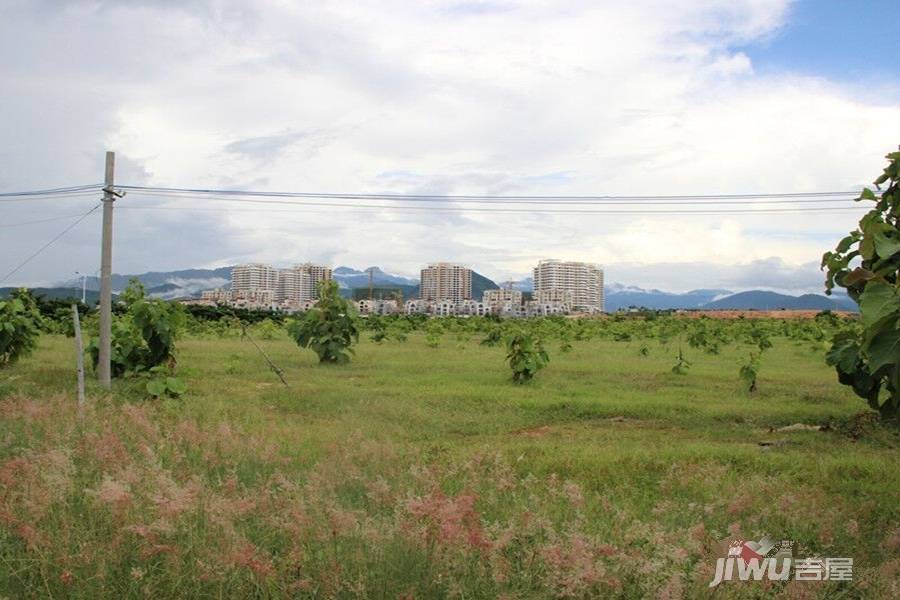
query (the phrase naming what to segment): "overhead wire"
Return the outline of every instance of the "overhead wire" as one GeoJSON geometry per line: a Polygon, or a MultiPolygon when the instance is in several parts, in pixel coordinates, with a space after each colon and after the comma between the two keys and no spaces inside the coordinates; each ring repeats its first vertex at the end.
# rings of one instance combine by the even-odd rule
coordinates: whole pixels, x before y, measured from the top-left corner
{"type": "MultiPolygon", "coordinates": [[[[546,214],[689,214],[740,214],[793,212],[798,213],[825,212],[841,212],[859,210],[862,206],[837,207],[831,206],[788,206],[768,207],[762,205],[773,204],[790,204],[783,201],[772,201],[742,204],[756,207],[748,208],[734,208],[712,209],[708,207],[719,204],[708,202],[689,204],[676,204],[665,202],[647,203],[651,206],[665,207],[680,206],[693,206],[693,209],[674,209],[668,208],[648,210],[644,209],[589,209],[577,208],[559,209],[545,205],[536,205],[525,208],[486,206],[406,205],[324,202],[299,199],[225,197],[208,195],[195,195],[140,192],[139,194],[158,198],[198,200],[239,203],[247,205],[274,205],[401,211],[463,212],[546,214]]],[[[188,208],[181,205],[169,205],[173,208],[188,208]]],[[[626,202],[616,202],[615,205],[630,205],[626,202]]],[[[605,203],[587,206],[608,206],[605,203]]],[[[223,212],[235,209],[216,209],[223,212]]],[[[585,206],[580,203],[574,206],[585,206]]],[[[128,208],[140,208],[132,206],[128,208]]]]}
{"type": "Polygon", "coordinates": [[[75,192],[98,191],[102,190],[102,184],[88,184],[84,185],[43,189],[12,192],[0,192],[0,198],[11,197],[29,197],[64,194],[75,192]]]}
{"type": "Polygon", "coordinates": [[[76,218],[82,215],[76,214],[74,215],[67,215],[35,220],[18,222],[16,223],[4,223],[0,224],[0,228],[9,228],[51,222],[76,218]]]}
{"type": "Polygon", "coordinates": [[[859,195],[859,190],[808,192],[790,192],[743,194],[677,195],[446,195],[424,194],[303,192],[259,191],[231,189],[181,188],[124,185],[115,187],[136,192],[153,192],[158,193],[227,196],[268,197],[323,198],[365,200],[375,199],[405,201],[448,201],[471,200],[496,200],[505,201],[528,200],[546,201],[567,200],[601,201],[608,200],[630,200],[634,201],[653,200],[708,200],[788,198],[850,197],[859,195]]]}
{"type": "Polygon", "coordinates": [[[0,279],[0,283],[3,283],[41,253],[51,246],[85,219],[102,205],[102,203],[98,203],[86,212],[82,214],[79,218],[64,229],[58,234],[23,261],[0,279]]]}

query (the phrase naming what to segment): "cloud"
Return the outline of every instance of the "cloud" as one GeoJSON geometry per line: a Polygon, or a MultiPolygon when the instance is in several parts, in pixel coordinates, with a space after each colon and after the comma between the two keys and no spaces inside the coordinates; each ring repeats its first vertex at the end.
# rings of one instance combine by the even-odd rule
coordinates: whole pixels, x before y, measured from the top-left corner
{"type": "MultiPolygon", "coordinates": [[[[668,3],[640,0],[624,3],[522,1],[335,2],[298,5],[279,1],[96,1],[11,4],[0,21],[0,74],[9,89],[0,118],[0,191],[99,182],[104,149],[118,150],[118,182],[164,186],[343,192],[458,194],[695,194],[849,189],[873,179],[900,137],[900,106],[897,81],[872,81],[868,90],[817,75],[754,69],[752,46],[782,33],[791,15],[787,0],[703,0],[668,3]]],[[[594,260],[631,282],[636,273],[674,286],[740,287],[740,273],[771,286],[817,286],[806,268],[854,224],[855,213],[690,215],[565,214],[330,208],[169,199],[130,193],[118,207],[144,209],[116,212],[115,267],[119,273],[264,260],[281,265],[309,259],[353,266],[374,265],[413,275],[424,262],[441,259],[464,262],[497,279],[520,278],[541,257],[594,260]]],[[[98,224],[91,218],[22,271],[22,282],[59,280],[72,270],[89,271],[99,260],[98,224]]],[[[0,262],[15,264],[64,227],[60,222],[0,230],[0,262]]],[[[59,204],[4,204],[2,218],[10,223],[87,210],[95,198],[59,204]]]]}
{"type": "Polygon", "coordinates": [[[304,138],[307,134],[300,132],[292,132],[281,134],[254,137],[237,140],[229,143],[224,147],[225,152],[236,154],[248,158],[259,160],[264,163],[272,160],[292,145],[304,138]]]}

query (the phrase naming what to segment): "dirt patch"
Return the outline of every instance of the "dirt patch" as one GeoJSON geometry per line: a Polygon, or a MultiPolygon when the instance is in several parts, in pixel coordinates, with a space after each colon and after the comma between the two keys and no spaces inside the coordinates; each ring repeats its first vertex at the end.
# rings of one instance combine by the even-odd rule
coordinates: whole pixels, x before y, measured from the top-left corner
{"type": "Polygon", "coordinates": [[[540,438],[544,436],[551,431],[550,426],[541,426],[532,428],[524,429],[512,432],[513,436],[514,435],[530,438],[540,438]]]}

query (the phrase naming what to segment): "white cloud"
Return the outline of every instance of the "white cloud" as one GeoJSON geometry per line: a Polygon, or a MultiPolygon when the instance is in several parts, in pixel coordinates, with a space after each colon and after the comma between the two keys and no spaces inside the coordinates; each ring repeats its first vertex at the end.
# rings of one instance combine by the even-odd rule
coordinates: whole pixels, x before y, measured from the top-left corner
{"type": "MultiPolygon", "coordinates": [[[[812,75],[759,73],[742,46],[777,34],[789,16],[787,0],[599,3],[586,1],[356,2],[301,5],[278,2],[70,2],[61,10],[14,3],[0,22],[0,75],[15,93],[7,99],[0,123],[0,189],[31,188],[99,180],[103,149],[113,147],[130,167],[119,172],[124,183],[289,190],[453,193],[650,194],[848,189],[872,179],[881,169],[881,157],[900,140],[899,103],[812,75]]],[[[498,279],[521,275],[542,256],[602,261],[614,274],[620,265],[715,264],[708,280],[691,287],[724,287],[727,267],[775,257],[790,269],[813,262],[854,222],[851,214],[690,216],[556,215],[350,211],[254,205],[240,212],[121,211],[116,234],[116,269],[123,272],[209,265],[254,259],[286,264],[307,258],[357,266],[374,264],[412,275],[424,261],[443,259],[465,262],[498,279]]],[[[96,223],[23,271],[22,281],[56,279],[97,262],[96,223]]],[[[0,232],[0,255],[14,264],[57,230],[58,223],[0,232]]],[[[10,223],[42,217],[46,209],[15,205],[3,210],[10,223]]],[[[131,193],[121,207],[151,201],[131,193]]]]}

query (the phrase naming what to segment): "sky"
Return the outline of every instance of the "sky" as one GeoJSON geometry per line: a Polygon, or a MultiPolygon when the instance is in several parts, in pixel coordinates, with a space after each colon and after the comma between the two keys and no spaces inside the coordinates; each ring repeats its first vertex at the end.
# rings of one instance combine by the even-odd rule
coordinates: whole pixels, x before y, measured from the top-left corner
{"type": "MultiPolygon", "coordinates": [[[[0,7],[0,193],[101,182],[105,150],[117,152],[117,184],[242,190],[459,195],[654,195],[771,193],[852,190],[873,181],[900,142],[900,39],[892,27],[893,1],[842,2],[829,0],[531,1],[366,1],[314,3],[220,0],[6,0],[0,7]]],[[[130,194],[115,203],[114,272],[127,274],[262,261],[281,266],[310,261],[416,276],[422,264],[443,260],[465,264],[496,281],[521,279],[542,257],[590,261],[603,265],[608,282],[667,290],[764,288],[793,293],[821,292],[820,256],[853,227],[861,212],[689,215],[444,212],[254,205],[130,194]]],[[[96,203],[95,197],[0,203],[0,278],[96,203]]],[[[101,218],[97,210],[1,285],[50,283],[97,272],[101,218]]]]}

